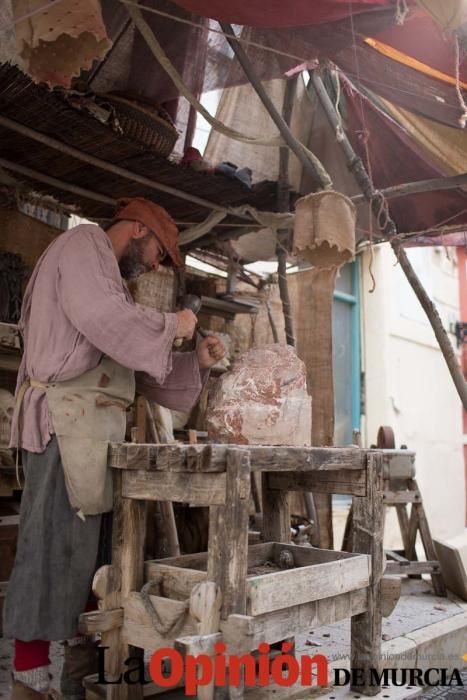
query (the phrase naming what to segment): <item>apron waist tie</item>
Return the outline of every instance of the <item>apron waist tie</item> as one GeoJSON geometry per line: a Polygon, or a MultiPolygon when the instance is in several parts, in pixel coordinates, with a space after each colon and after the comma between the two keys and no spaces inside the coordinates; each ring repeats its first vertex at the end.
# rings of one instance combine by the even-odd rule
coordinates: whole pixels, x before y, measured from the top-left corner
{"type": "Polygon", "coordinates": [[[16,419],[17,434],[16,445],[16,477],[19,488],[22,489],[23,487],[20,480],[19,473],[19,451],[20,429],[20,413],[26,391],[30,388],[46,389],[53,385],[31,378],[27,378],[22,384],[16,397],[14,412],[14,416],[16,419]]]}

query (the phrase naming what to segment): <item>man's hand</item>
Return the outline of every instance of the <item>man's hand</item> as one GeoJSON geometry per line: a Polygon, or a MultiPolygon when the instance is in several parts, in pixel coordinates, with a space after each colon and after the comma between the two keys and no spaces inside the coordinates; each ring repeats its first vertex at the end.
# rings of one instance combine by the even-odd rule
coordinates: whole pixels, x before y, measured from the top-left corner
{"type": "Polygon", "coordinates": [[[177,326],[175,338],[179,339],[190,339],[192,338],[198,321],[197,317],[191,310],[187,309],[183,309],[183,310],[176,312],[177,320],[177,326]]]}
{"type": "Polygon", "coordinates": [[[226,350],[221,340],[215,336],[208,336],[199,343],[196,350],[200,368],[203,369],[209,369],[219,361],[226,356],[226,350]]]}

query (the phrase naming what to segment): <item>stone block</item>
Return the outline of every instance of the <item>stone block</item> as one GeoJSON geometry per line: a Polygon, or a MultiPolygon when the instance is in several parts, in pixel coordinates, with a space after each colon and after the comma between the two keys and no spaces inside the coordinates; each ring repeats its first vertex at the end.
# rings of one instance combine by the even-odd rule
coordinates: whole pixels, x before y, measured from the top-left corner
{"type": "Polygon", "coordinates": [[[244,444],[287,445],[298,446],[311,444],[311,397],[307,394],[305,365],[297,356],[292,347],[273,344],[248,350],[238,357],[231,370],[220,378],[209,400],[206,418],[209,439],[214,442],[244,444]]]}

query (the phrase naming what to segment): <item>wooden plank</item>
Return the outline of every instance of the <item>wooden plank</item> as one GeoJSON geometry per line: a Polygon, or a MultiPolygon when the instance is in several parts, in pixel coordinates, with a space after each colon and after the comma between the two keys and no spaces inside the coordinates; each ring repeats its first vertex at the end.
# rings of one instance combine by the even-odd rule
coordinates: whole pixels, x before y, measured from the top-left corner
{"type": "Polygon", "coordinates": [[[108,632],[122,626],[123,622],[123,608],[116,608],[111,610],[101,611],[91,611],[80,615],[79,624],[79,630],[81,634],[89,635],[108,632]]]}
{"type": "Polygon", "coordinates": [[[268,474],[268,487],[273,490],[277,489],[289,491],[312,491],[318,493],[338,494],[362,496],[366,495],[366,470],[341,470],[305,472],[298,473],[294,472],[273,473],[268,474]]]}
{"type": "Polygon", "coordinates": [[[401,504],[396,506],[396,511],[400,530],[404,549],[406,555],[407,557],[410,547],[408,536],[409,530],[409,522],[406,505],[405,504],[401,504]]]}
{"type": "Polygon", "coordinates": [[[226,493],[226,479],[225,474],[211,474],[195,473],[188,475],[183,473],[136,470],[138,471],[123,471],[122,476],[122,493],[124,497],[130,499],[184,502],[200,506],[219,505],[225,503],[226,493]]]}
{"type": "Polygon", "coordinates": [[[185,602],[171,600],[163,597],[149,595],[149,599],[154,607],[162,625],[168,625],[173,622],[173,627],[168,631],[159,632],[154,626],[142,600],[141,594],[132,591],[123,603],[124,613],[124,622],[121,632],[122,641],[129,645],[133,645],[143,649],[154,650],[161,647],[168,647],[173,646],[174,640],[179,636],[198,635],[197,623],[190,615],[185,602]]]}
{"type": "Polygon", "coordinates": [[[400,598],[401,592],[401,582],[400,578],[393,576],[388,576],[384,575],[381,581],[381,608],[382,616],[387,618],[392,614],[400,598]]]}
{"type": "Polygon", "coordinates": [[[385,505],[395,505],[411,503],[416,503],[421,501],[421,496],[419,492],[403,491],[393,491],[385,490],[384,493],[383,498],[385,505]]]}
{"type": "MultiPolygon", "coordinates": [[[[92,590],[98,601],[99,610],[104,613],[111,612],[115,609],[119,609],[120,599],[121,580],[120,569],[115,566],[107,565],[98,569],[93,577],[92,590]]],[[[114,680],[119,677],[121,670],[121,665],[123,661],[120,655],[120,633],[118,627],[107,631],[103,631],[101,638],[101,645],[109,648],[105,656],[105,671],[106,677],[110,680],[114,680]]],[[[109,700],[118,698],[117,686],[107,685],[109,700]]]]}
{"type": "Polygon", "coordinates": [[[339,561],[345,559],[354,558],[356,555],[352,553],[342,552],[292,544],[282,543],[273,543],[273,549],[271,555],[272,559],[277,563],[279,563],[280,552],[285,549],[291,552],[295,565],[301,567],[339,561]]]}
{"type": "MultiPolygon", "coordinates": [[[[198,584],[193,590],[190,597],[190,614],[197,622],[199,635],[207,635],[211,636],[219,632],[220,617],[222,602],[222,593],[220,587],[215,583],[211,581],[205,581],[198,584]]],[[[198,700],[213,700],[215,692],[214,678],[209,684],[199,687],[197,694],[198,700]]],[[[210,655],[212,658],[215,655],[213,650],[210,655]]]]}
{"type": "MultiPolygon", "coordinates": [[[[427,559],[430,560],[436,560],[437,556],[423,504],[422,502],[416,502],[412,507],[416,512],[418,519],[418,526],[427,559]]],[[[441,570],[432,574],[432,581],[435,594],[443,597],[447,595],[446,587],[442,575],[441,570]]],[[[416,480],[413,479],[408,482],[409,489],[415,493],[420,494],[416,480]]]]}
{"type": "Polygon", "coordinates": [[[179,567],[169,566],[148,561],[145,565],[145,577],[147,581],[152,580],[160,581],[160,592],[162,596],[174,599],[180,601],[186,600],[191,594],[194,587],[207,579],[207,573],[204,571],[199,571],[195,569],[186,569],[179,567]]]}
{"type": "Polygon", "coordinates": [[[221,632],[204,635],[194,635],[187,637],[178,637],[174,643],[174,648],[178,650],[183,656],[197,656],[201,654],[205,654],[209,656],[213,656],[215,652],[214,646],[218,643],[224,641],[223,636],[221,632]]]}
{"type": "Polygon", "coordinates": [[[262,496],[263,526],[263,540],[290,543],[291,536],[290,525],[291,527],[289,495],[286,490],[273,490],[269,488],[269,473],[262,473],[262,485],[261,492],[262,496]]]}
{"type": "Polygon", "coordinates": [[[438,561],[420,561],[422,562],[415,561],[411,562],[407,561],[408,562],[388,562],[386,566],[385,573],[395,575],[415,575],[440,573],[441,569],[438,561]]]}
{"type": "Polygon", "coordinates": [[[363,613],[367,608],[368,588],[344,593],[322,600],[297,605],[293,605],[289,608],[253,617],[246,615],[231,614],[227,620],[221,621],[221,629],[223,636],[223,640],[228,646],[228,654],[234,654],[246,653],[258,647],[261,642],[272,644],[294,635],[301,634],[311,629],[335,623],[340,620],[347,619],[351,616],[363,613]]]}
{"type": "Polygon", "coordinates": [[[232,613],[244,613],[246,609],[246,584],[248,561],[248,532],[250,483],[250,473],[249,450],[232,448],[227,452],[227,470],[226,491],[229,498],[224,506],[210,509],[209,551],[207,572],[209,580],[214,581],[219,585],[223,593],[222,619],[232,613]]]}
{"type": "Polygon", "coordinates": [[[366,695],[379,694],[380,686],[371,684],[370,669],[375,669],[379,672],[382,666],[381,647],[382,618],[381,611],[381,581],[384,565],[383,535],[384,529],[383,498],[383,467],[382,454],[378,452],[370,452],[368,456],[367,497],[353,497],[353,551],[369,554],[372,562],[371,581],[368,591],[368,611],[351,618],[351,667],[363,670],[364,683],[360,688],[350,688],[366,695]]]}
{"type": "Polygon", "coordinates": [[[370,579],[370,562],[367,556],[362,555],[326,563],[286,570],[275,573],[252,577],[247,580],[247,614],[254,616],[280,609],[287,608],[292,600],[297,604],[309,602],[330,597],[345,592],[367,587],[370,579]]]}
{"type": "MultiPolygon", "coordinates": [[[[109,448],[109,466],[118,469],[148,469],[176,471],[226,471],[226,456],[230,445],[216,444],[201,445],[167,444],[154,444],[136,445],[129,443],[112,443],[109,448]]],[[[367,451],[356,447],[294,447],[249,445],[251,471],[276,471],[357,470],[365,468],[367,451]]]]}

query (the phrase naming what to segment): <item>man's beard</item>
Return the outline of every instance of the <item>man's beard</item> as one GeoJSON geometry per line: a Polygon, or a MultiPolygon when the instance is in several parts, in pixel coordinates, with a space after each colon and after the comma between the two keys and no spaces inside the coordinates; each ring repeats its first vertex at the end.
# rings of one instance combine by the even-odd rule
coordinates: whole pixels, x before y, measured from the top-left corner
{"type": "Polygon", "coordinates": [[[152,266],[144,263],[143,239],[139,240],[131,239],[126,250],[119,262],[120,273],[123,278],[127,280],[132,280],[144,273],[152,270],[152,266]]]}

